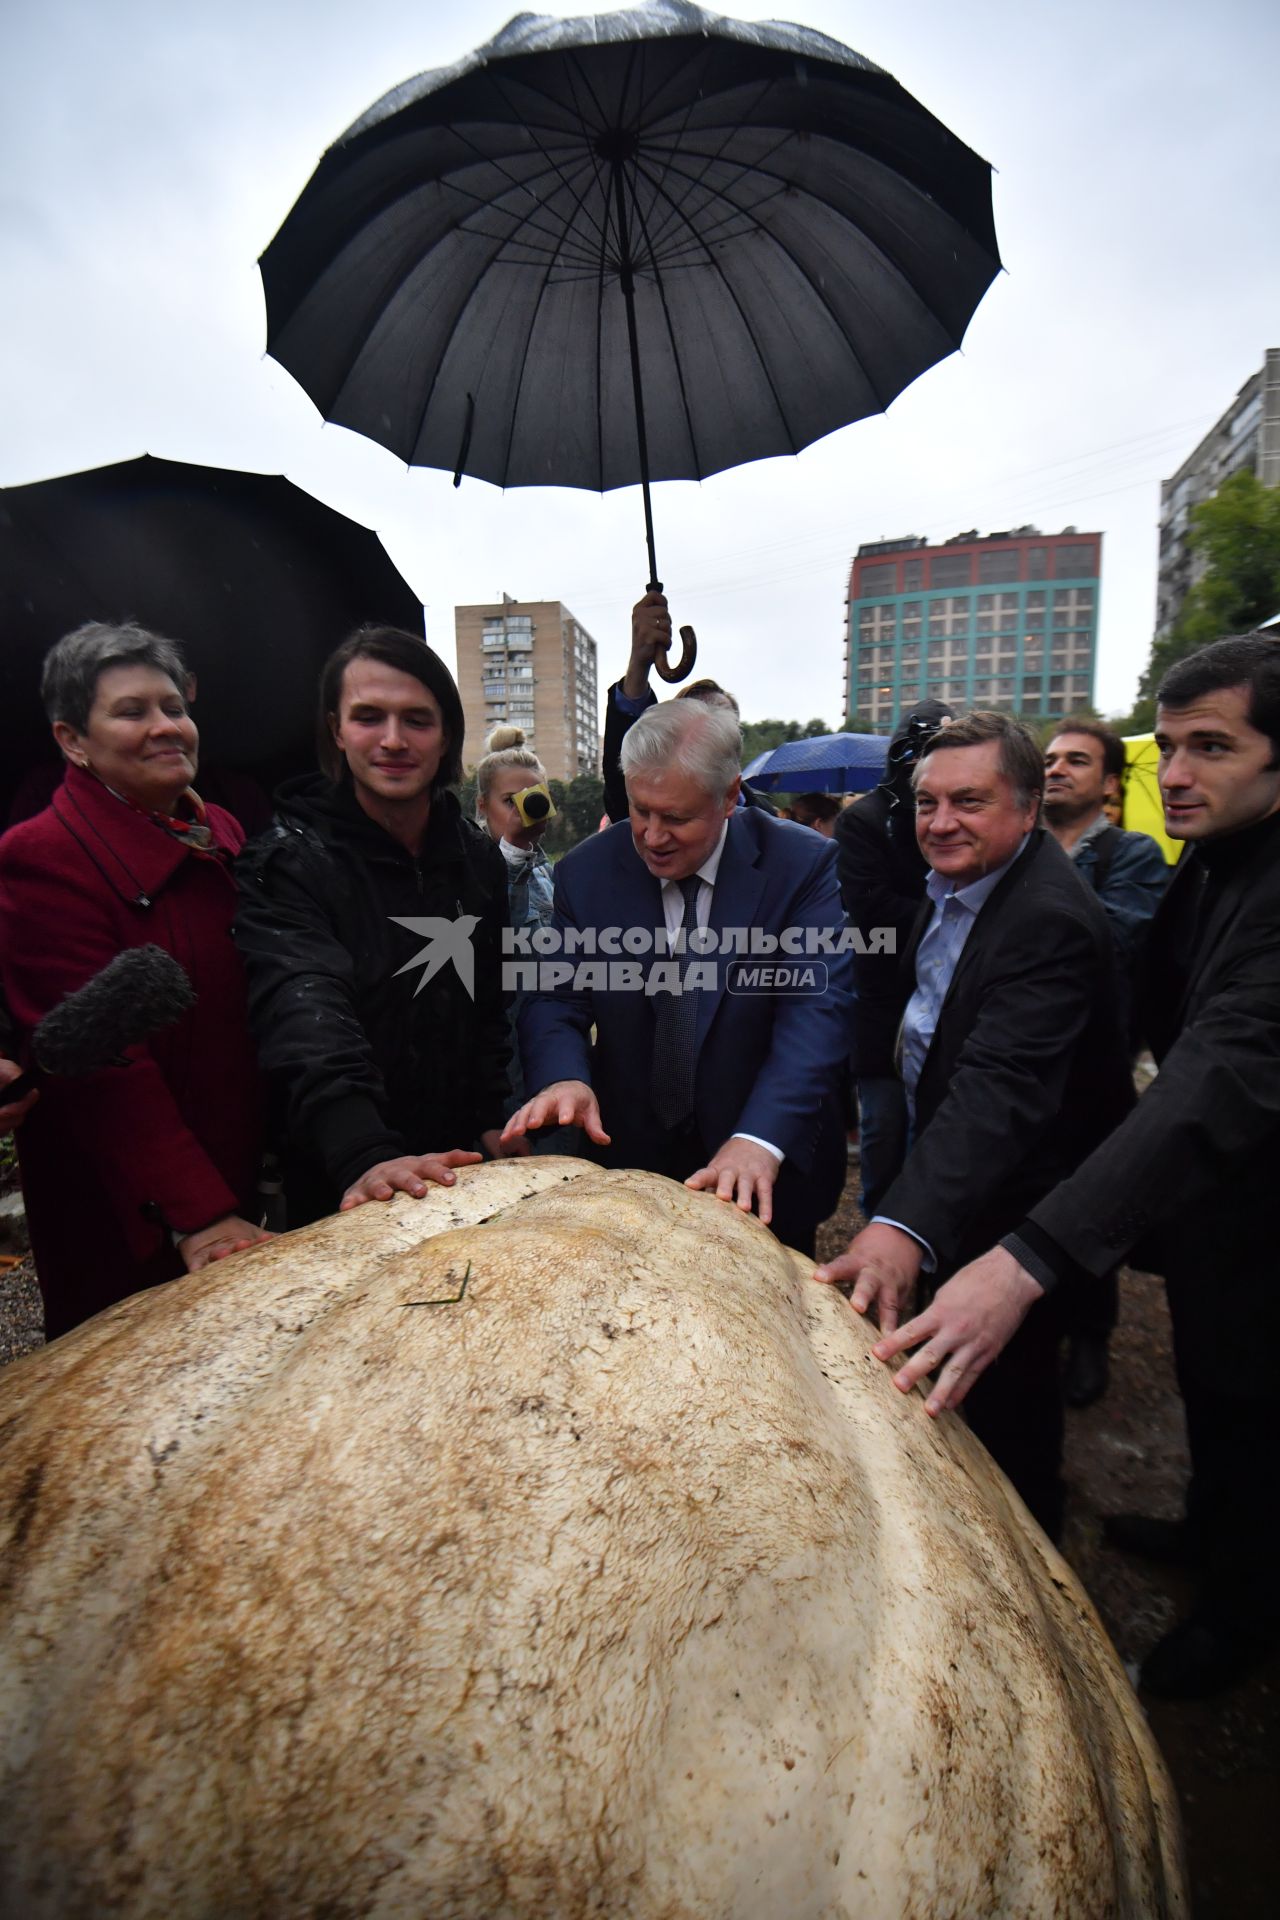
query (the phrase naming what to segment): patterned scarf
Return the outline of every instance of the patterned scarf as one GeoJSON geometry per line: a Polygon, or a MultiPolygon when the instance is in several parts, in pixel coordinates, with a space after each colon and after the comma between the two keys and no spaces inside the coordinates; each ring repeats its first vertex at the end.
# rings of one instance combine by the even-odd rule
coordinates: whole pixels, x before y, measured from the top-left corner
{"type": "Polygon", "coordinates": [[[124,803],[178,840],[189,850],[200,857],[225,860],[228,852],[216,844],[212,831],[208,824],[205,804],[193,788],[187,787],[177,805],[188,810],[188,818],[177,812],[167,814],[142,806],[123,795],[116,794],[124,803]]]}

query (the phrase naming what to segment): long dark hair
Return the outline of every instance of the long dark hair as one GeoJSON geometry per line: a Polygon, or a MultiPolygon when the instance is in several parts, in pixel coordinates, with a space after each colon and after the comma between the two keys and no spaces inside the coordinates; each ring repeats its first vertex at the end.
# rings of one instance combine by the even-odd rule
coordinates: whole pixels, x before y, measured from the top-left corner
{"type": "Polygon", "coordinates": [[[347,763],[333,738],[331,719],[339,713],[343,678],[348,665],[358,659],[371,659],[417,679],[435,698],[441,711],[447,742],[432,788],[432,793],[462,781],[465,721],[456,682],[443,661],[422,638],[391,626],[366,626],[355,630],[329,657],[322,671],[319,689],[316,742],[320,768],[334,784],[341,782],[347,763]]]}

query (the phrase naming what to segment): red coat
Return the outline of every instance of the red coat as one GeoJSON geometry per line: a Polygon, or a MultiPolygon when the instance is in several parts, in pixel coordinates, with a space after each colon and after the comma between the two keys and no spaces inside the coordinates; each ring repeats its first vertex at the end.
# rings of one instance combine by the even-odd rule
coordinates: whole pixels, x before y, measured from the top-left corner
{"type": "MultiPolygon", "coordinates": [[[[50,1338],[130,1293],[181,1273],[166,1227],[191,1231],[250,1203],[259,1141],[259,1081],[248,1029],[245,981],[230,931],[236,896],[228,861],[204,857],[116,797],[92,775],[72,766],[48,809],[0,838],[0,984],[19,1035],[19,1058],[29,1058],[29,1034],[41,1018],[126,948],[153,943],[180,961],[197,992],[195,1008],[131,1053],[128,1064],[68,1080],[49,1079],[17,1134],[22,1182],[50,1338]]],[[[231,815],[210,806],[207,820],[217,845],[236,853],[244,837],[231,815]]]]}

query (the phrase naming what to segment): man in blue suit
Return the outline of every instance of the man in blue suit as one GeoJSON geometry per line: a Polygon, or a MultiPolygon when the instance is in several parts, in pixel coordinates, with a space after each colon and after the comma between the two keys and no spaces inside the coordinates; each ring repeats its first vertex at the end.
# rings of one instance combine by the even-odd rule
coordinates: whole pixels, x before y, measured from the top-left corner
{"type": "Polygon", "coordinates": [[[522,1012],[519,1034],[526,1086],[542,1088],[507,1124],[506,1140],[544,1126],[581,1125],[605,1164],[661,1172],[752,1211],[788,1244],[811,1253],[816,1226],[838,1203],[846,1167],[840,1088],[847,1058],[851,972],[831,841],[754,809],[739,808],[741,736],[733,714],[678,700],[649,709],[628,732],[622,751],[630,818],[573,850],[557,866],[552,930],[579,965],[558,964],[555,986],[534,996],[522,1012]]]}

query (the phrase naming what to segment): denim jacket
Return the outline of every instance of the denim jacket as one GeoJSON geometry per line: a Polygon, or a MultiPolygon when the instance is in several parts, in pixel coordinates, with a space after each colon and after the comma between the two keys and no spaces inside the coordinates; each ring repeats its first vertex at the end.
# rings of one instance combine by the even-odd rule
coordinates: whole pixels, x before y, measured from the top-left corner
{"type": "Polygon", "coordinates": [[[1090,830],[1073,851],[1077,872],[1098,898],[1107,915],[1117,958],[1123,973],[1131,978],[1153,917],[1165,890],[1171,870],[1156,840],[1141,832],[1112,828],[1108,837],[1111,858],[1101,885],[1097,877],[1101,831],[1090,830]]]}

